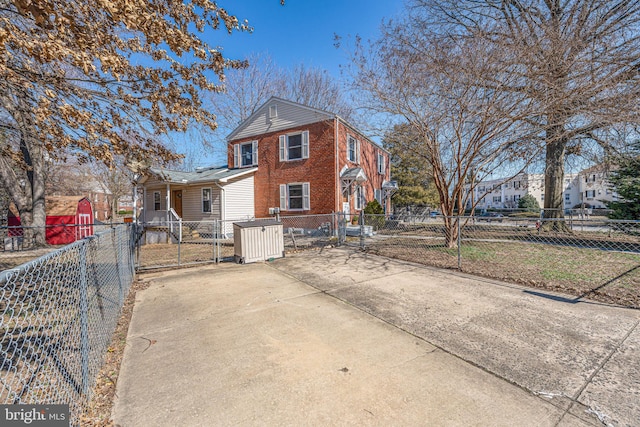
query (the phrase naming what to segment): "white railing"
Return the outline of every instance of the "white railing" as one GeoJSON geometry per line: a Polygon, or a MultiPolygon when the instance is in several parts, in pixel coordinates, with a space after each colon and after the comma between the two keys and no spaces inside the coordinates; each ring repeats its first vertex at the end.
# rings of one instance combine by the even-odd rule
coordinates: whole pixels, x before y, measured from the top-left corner
{"type": "Polygon", "coordinates": [[[169,226],[172,233],[173,235],[174,231],[174,225],[177,221],[178,233],[178,241],[182,243],[182,219],[173,208],[170,208],[168,212],[167,213],[169,226]]]}

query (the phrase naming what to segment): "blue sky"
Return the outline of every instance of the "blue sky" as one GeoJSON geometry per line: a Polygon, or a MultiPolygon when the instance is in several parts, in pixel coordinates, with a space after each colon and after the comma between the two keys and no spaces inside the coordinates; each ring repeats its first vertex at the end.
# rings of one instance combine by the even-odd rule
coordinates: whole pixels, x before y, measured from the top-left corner
{"type": "MultiPolygon", "coordinates": [[[[398,15],[403,6],[403,0],[286,0],[285,5],[280,5],[280,0],[222,0],[218,4],[242,21],[246,19],[254,29],[252,33],[234,32],[230,35],[223,30],[214,31],[210,30],[200,36],[212,46],[221,48],[224,56],[231,59],[243,59],[254,53],[267,53],[278,67],[291,68],[301,63],[307,66],[326,70],[336,79],[340,79],[340,65],[346,65],[348,61],[346,49],[353,44],[354,36],[359,36],[364,40],[377,39],[381,22],[398,15]],[[342,48],[335,48],[335,35],[341,36],[343,42],[342,48]]],[[[198,159],[186,162],[198,166],[217,165],[226,163],[226,148],[222,142],[216,142],[214,148],[201,153],[187,155],[198,159]]],[[[178,152],[186,153],[184,146],[194,142],[195,137],[188,133],[184,135],[172,135],[173,145],[178,152]]]]}
{"type": "Polygon", "coordinates": [[[301,63],[311,66],[328,70],[334,77],[339,77],[339,65],[348,62],[344,50],[334,48],[334,33],[346,39],[358,35],[365,39],[377,37],[381,20],[392,17],[398,13],[402,6],[402,1],[362,0],[286,0],[285,6],[281,6],[279,0],[245,0],[227,1],[218,3],[240,19],[247,19],[254,28],[253,33],[235,33],[229,36],[221,31],[213,33],[210,42],[214,45],[222,45],[224,54],[231,58],[242,58],[251,53],[268,53],[277,65],[286,68],[301,63]]]}

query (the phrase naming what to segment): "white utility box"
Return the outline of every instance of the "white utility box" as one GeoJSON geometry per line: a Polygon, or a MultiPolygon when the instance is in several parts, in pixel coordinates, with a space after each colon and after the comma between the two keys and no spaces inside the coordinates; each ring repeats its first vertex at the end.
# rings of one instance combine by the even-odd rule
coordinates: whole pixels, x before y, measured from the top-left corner
{"type": "Polygon", "coordinates": [[[257,221],[238,222],[233,224],[234,232],[234,260],[238,263],[249,263],[284,257],[284,245],[283,228],[282,223],[271,220],[255,220],[257,221]]]}

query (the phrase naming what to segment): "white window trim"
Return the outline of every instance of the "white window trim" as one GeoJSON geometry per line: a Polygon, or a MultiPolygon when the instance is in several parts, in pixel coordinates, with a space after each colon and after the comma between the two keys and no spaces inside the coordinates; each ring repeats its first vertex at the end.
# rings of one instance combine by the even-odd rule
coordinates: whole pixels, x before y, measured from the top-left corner
{"type": "Polygon", "coordinates": [[[201,207],[202,213],[206,213],[211,214],[213,210],[212,207],[212,201],[213,197],[212,188],[210,187],[205,187],[201,188],[201,207]],[[205,211],[204,208],[204,201],[205,201],[204,197],[204,193],[205,189],[209,191],[209,211],[205,211]]]}
{"type": "Polygon", "coordinates": [[[276,118],[278,114],[277,109],[277,104],[274,104],[269,106],[269,119],[276,118]]]}
{"type": "Polygon", "coordinates": [[[354,190],[354,209],[357,210],[362,210],[364,207],[364,195],[363,188],[361,185],[357,185],[354,190]]]}
{"type": "Polygon", "coordinates": [[[361,147],[360,145],[360,141],[352,135],[348,135],[347,138],[347,160],[352,163],[359,164],[360,162],[360,151],[361,147]],[[350,146],[351,140],[355,141],[355,151],[354,156],[355,154],[355,159],[351,159],[350,156],[350,146]]]}
{"type": "Polygon", "coordinates": [[[258,165],[258,141],[254,140],[236,144],[234,146],[234,168],[243,168],[254,167],[258,165]],[[251,144],[252,148],[252,163],[249,165],[242,165],[241,156],[242,148],[240,147],[251,144]]]}
{"type": "Polygon", "coordinates": [[[307,129],[306,131],[294,132],[279,136],[279,162],[296,161],[303,160],[309,158],[309,132],[307,129]],[[301,149],[302,153],[302,158],[289,159],[289,136],[302,135],[302,145],[301,149]]]}
{"type": "Polygon", "coordinates": [[[293,182],[295,183],[281,184],[280,183],[279,187],[280,211],[286,211],[297,212],[306,211],[310,210],[310,184],[307,182],[293,182]],[[302,209],[291,209],[289,206],[290,202],[289,195],[289,188],[294,185],[302,185],[302,209]]]}
{"type": "Polygon", "coordinates": [[[159,191],[154,191],[153,194],[153,199],[154,211],[160,211],[162,206],[161,192],[159,191]],[[158,195],[157,199],[158,199],[157,205],[157,209],[156,206],[156,194],[158,195]]]}
{"type": "Polygon", "coordinates": [[[386,157],[383,153],[379,152],[378,152],[377,156],[378,164],[377,163],[378,169],[378,174],[381,175],[385,175],[386,171],[386,157]]]}

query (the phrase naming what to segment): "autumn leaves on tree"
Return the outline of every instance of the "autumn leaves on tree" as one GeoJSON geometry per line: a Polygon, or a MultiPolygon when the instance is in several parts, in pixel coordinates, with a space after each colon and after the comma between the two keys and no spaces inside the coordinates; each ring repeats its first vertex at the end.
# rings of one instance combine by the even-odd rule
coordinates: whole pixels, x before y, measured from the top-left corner
{"type": "MultiPolygon", "coordinates": [[[[0,180],[16,203],[24,225],[44,225],[44,170],[48,160],[75,157],[82,160],[97,159],[110,167],[120,155],[134,168],[152,161],[169,161],[178,157],[158,142],[157,136],[172,131],[185,131],[193,122],[215,129],[216,116],[202,106],[202,93],[221,91],[220,83],[226,69],[244,67],[246,62],[226,59],[218,49],[210,46],[198,36],[207,30],[250,31],[250,27],[210,0],[148,2],[144,0],[8,0],[0,9],[0,95],[2,99],[0,119],[0,180]]],[[[44,231],[35,231],[34,238],[37,243],[44,243],[44,231]]]]}

